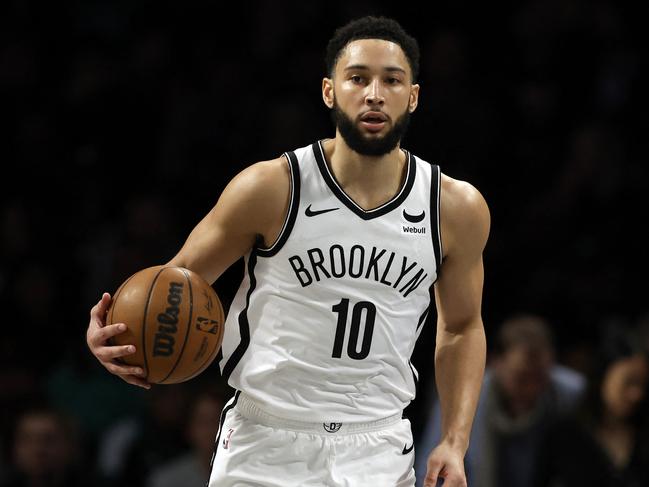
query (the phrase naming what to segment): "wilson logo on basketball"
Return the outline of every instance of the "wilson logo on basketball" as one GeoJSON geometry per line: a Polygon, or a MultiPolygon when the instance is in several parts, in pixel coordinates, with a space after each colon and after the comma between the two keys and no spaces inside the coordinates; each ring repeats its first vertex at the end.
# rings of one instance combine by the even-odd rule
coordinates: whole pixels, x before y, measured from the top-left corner
{"type": "Polygon", "coordinates": [[[168,306],[164,313],[159,313],[157,317],[158,325],[158,330],[155,335],[153,349],[153,356],[169,356],[173,354],[175,341],[174,335],[177,333],[178,316],[182,300],[183,284],[178,282],[170,282],[167,300],[168,306]]]}

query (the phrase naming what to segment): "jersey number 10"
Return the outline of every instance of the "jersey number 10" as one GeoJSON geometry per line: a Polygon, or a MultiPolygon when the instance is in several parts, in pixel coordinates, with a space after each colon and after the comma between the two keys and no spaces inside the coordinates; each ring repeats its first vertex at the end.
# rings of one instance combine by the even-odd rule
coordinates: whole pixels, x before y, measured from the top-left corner
{"type": "MultiPolygon", "coordinates": [[[[370,302],[364,301],[360,301],[353,306],[351,324],[347,348],[347,354],[350,358],[358,360],[365,359],[368,355],[370,350],[376,314],[376,306],[370,302]],[[363,311],[365,311],[365,323],[360,351],[357,351],[360,332],[360,324],[362,317],[363,311]]],[[[332,307],[332,311],[338,315],[332,358],[341,358],[346,331],[349,306],[349,299],[344,298],[338,303],[332,307]]]]}

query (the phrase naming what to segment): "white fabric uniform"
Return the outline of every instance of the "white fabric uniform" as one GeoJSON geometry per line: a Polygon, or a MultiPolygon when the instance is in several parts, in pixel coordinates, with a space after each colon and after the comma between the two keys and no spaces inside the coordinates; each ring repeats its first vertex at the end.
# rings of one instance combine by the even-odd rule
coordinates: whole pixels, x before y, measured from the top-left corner
{"type": "Polygon", "coordinates": [[[309,423],[286,420],[264,412],[242,392],[237,391],[224,410],[217,440],[217,447],[212,466],[209,487],[414,487],[415,481],[413,444],[410,422],[399,414],[372,423],[348,423],[329,433],[324,430],[322,423],[309,423]]]}
{"type": "MultiPolygon", "coordinates": [[[[415,396],[417,374],[409,359],[430,307],[430,288],[437,278],[441,253],[439,226],[440,170],[406,151],[406,175],[399,193],[388,202],[373,210],[363,210],[340,188],[327,164],[321,142],[285,154],[291,170],[291,196],[286,220],[277,241],[269,248],[255,248],[245,257],[246,273],[229,311],[219,363],[224,376],[237,392],[237,404],[223,414],[219,436],[230,434],[227,450],[220,447],[218,438],[211,485],[269,485],[273,484],[224,483],[225,463],[231,463],[236,441],[243,441],[242,423],[275,417],[284,423],[260,422],[259,428],[306,431],[299,426],[309,422],[308,435],[338,435],[349,427],[358,434],[373,435],[364,429],[353,430],[353,424],[373,430],[387,418],[401,416],[403,410],[415,396]],[[263,418],[240,409],[242,401],[263,413],[263,418]],[[220,457],[226,451],[229,460],[220,457]]],[[[398,440],[398,458],[413,456],[401,453],[412,441],[410,436],[398,440]]],[[[369,458],[378,451],[372,441],[360,458],[369,458]]],[[[304,477],[296,485],[349,485],[345,483],[307,483],[304,477]]],[[[269,459],[284,470],[292,460],[269,459]]],[[[407,479],[412,465],[394,477],[407,479]]],[[[294,485],[281,476],[281,485],[294,485]]],[[[403,427],[401,419],[389,428],[403,427]]],[[[397,485],[378,481],[372,485],[397,485]]]]}

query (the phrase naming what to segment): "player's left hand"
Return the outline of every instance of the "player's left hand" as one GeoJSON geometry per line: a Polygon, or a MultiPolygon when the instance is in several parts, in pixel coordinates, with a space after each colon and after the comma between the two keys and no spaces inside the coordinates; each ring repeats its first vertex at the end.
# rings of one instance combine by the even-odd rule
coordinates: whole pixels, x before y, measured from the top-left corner
{"type": "Polygon", "coordinates": [[[467,487],[467,482],[464,467],[464,453],[444,443],[440,443],[430,454],[427,461],[427,473],[424,482],[424,487],[436,487],[439,478],[443,478],[443,487],[467,487]]]}

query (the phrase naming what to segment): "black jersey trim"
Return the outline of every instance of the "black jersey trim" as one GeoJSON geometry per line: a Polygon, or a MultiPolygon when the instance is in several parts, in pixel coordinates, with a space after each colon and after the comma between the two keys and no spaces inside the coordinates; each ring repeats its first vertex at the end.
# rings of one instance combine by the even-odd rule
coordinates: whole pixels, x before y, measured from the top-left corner
{"type": "Polygon", "coordinates": [[[247,269],[250,283],[246,298],[246,304],[244,308],[238,315],[239,330],[241,339],[239,344],[229,358],[222,371],[222,376],[227,384],[230,375],[241,359],[248,348],[250,341],[250,326],[247,313],[249,308],[251,295],[256,287],[256,279],[254,271],[256,265],[257,259],[256,249],[253,249],[249,255],[247,269]]]}
{"type": "Polygon", "coordinates": [[[354,213],[364,220],[369,220],[386,214],[396,208],[400,206],[409,194],[414,184],[416,173],[416,163],[414,157],[408,151],[404,150],[408,162],[406,179],[399,192],[394,198],[380,206],[370,210],[366,210],[362,208],[347,195],[340,186],[331,172],[325,159],[324,151],[322,147],[322,140],[311,145],[321,174],[326,183],[337,198],[354,213]]]}
{"type": "Polygon", "coordinates": [[[287,158],[290,171],[290,190],[289,205],[283,226],[275,242],[269,248],[256,248],[258,255],[262,257],[271,257],[280,251],[290,235],[295,222],[299,206],[300,198],[300,173],[298,160],[294,152],[288,152],[283,155],[287,158]]]}
{"type": "Polygon", "coordinates": [[[436,263],[436,277],[435,282],[439,279],[441,272],[443,254],[442,251],[441,228],[440,210],[441,204],[441,171],[438,165],[431,165],[432,169],[431,174],[431,190],[430,207],[431,231],[433,247],[436,263]]]}
{"type": "Polygon", "coordinates": [[[229,411],[235,407],[238,401],[241,391],[237,390],[234,396],[230,402],[226,405],[222,411],[220,418],[220,422],[219,427],[214,446],[212,457],[210,463],[210,468],[208,477],[206,482],[205,487],[208,487],[212,471],[215,458],[218,448],[220,441],[222,431],[226,416],[229,411]]]}
{"type": "Polygon", "coordinates": [[[415,387],[416,388],[418,387],[419,381],[418,376],[415,369],[410,360],[408,360],[408,364],[411,370],[415,387]]]}
{"type": "Polygon", "coordinates": [[[220,363],[222,361],[223,357],[223,352],[222,347],[219,347],[219,349],[215,358],[216,363],[220,363]]]}
{"type": "Polygon", "coordinates": [[[430,302],[429,300],[429,305],[425,310],[420,317],[418,321],[418,324],[416,330],[418,331],[425,322],[430,309],[430,302]]]}

